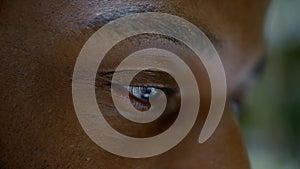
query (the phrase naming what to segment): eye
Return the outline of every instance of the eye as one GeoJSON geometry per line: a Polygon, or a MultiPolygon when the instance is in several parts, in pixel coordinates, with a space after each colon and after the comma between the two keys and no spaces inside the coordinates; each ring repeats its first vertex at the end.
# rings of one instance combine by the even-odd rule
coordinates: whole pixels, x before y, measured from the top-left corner
{"type": "Polygon", "coordinates": [[[155,98],[159,98],[161,94],[162,93],[158,91],[160,90],[163,91],[167,98],[175,101],[172,103],[176,103],[176,99],[178,99],[176,95],[178,92],[177,90],[170,87],[161,87],[151,86],[148,84],[150,86],[126,86],[125,88],[129,93],[131,104],[137,109],[141,111],[145,111],[149,109],[151,105],[149,100],[151,96],[152,97],[155,98]]]}
{"type": "Polygon", "coordinates": [[[160,99],[162,94],[167,97],[169,105],[168,107],[171,112],[174,107],[175,109],[180,102],[180,91],[178,86],[173,78],[169,75],[167,73],[155,70],[146,70],[141,72],[137,74],[133,80],[132,80],[130,85],[125,85],[119,82],[111,83],[111,79],[113,75],[118,76],[125,76],[129,73],[135,70],[121,70],[123,71],[111,72],[98,72],[97,76],[99,81],[99,82],[95,84],[99,87],[105,87],[105,89],[109,91],[111,87],[119,97],[119,98],[123,98],[129,95],[129,103],[127,100],[123,100],[124,104],[124,109],[127,104],[131,104],[138,110],[143,111],[147,111],[151,107],[150,98],[155,99],[160,99]],[[104,82],[100,84],[100,80],[104,82]]]}
{"type": "Polygon", "coordinates": [[[152,87],[132,86],[128,86],[126,87],[130,94],[137,99],[138,99],[144,102],[149,102],[149,99],[150,95],[154,96],[158,94],[158,88],[152,87]]]}

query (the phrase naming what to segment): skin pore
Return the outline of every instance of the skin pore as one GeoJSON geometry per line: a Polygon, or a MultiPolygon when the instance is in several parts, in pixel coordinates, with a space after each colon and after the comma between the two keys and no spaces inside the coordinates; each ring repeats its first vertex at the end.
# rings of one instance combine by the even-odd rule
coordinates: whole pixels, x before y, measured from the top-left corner
{"type": "MultiPolygon", "coordinates": [[[[263,23],[268,1],[256,0],[251,1],[243,0],[225,0],[221,1],[201,0],[145,0],[141,1],[133,0],[105,0],[101,1],[93,0],[78,0],[74,1],[66,0],[43,1],[31,0],[25,1],[17,0],[11,1],[1,0],[0,5],[0,29],[1,77],[1,98],[2,102],[0,117],[0,168],[155,168],[159,168],[246,169],[250,167],[237,125],[232,114],[232,109],[230,105],[231,96],[235,96],[241,84],[247,84],[256,65],[260,62],[263,50],[263,23]],[[200,145],[197,141],[206,116],[209,105],[209,97],[201,97],[201,109],[197,120],[193,128],[184,140],[170,151],[155,157],[143,159],[128,159],[111,154],[102,149],[89,139],[81,127],[75,113],[72,100],[72,75],[77,56],[85,42],[95,31],[108,22],[125,15],[150,11],[169,13],[182,17],[200,28],[210,39],[221,57],[226,73],[229,94],[228,103],[221,122],[215,133],[207,142],[200,145]]],[[[112,55],[117,56],[129,51],[133,51],[142,45],[149,46],[163,46],[160,40],[151,43],[146,40],[140,44],[138,40],[133,39],[130,44],[121,45],[112,55]]],[[[177,51],[186,57],[189,53],[187,49],[170,41],[162,40],[165,48],[177,51]]],[[[116,128],[124,128],[125,132],[135,135],[140,133],[134,130],[136,126],[129,125],[127,126],[112,120],[116,128]]],[[[196,69],[199,73],[201,83],[207,83],[206,71],[200,63],[196,69]]],[[[145,134],[155,132],[155,126],[150,126],[145,134]]],[[[104,107],[108,112],[112,111],[108,105],[104,107]]],[[[154,39],[146,37],[149,41],[154,39]]]]}

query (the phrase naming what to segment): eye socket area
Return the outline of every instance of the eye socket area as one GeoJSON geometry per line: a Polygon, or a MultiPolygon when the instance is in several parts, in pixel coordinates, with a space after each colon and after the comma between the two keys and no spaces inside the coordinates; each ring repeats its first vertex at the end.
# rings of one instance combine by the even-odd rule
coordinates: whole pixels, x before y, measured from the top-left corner
{"type": "Polygon", "coordinates": [[[238,117],[239,117],[241,112],[240,111],[244,104],[246,99],[253,88],[255,86],[262,76],[264,72],[266,65],[266,56],[264,55],[263,54],[257,62],[253,65],[252,65],[251,69],[250,69],[243,74],[243,78],[241,78],[239,82],[234,88],[231,94],[231,103],[233,111],[236,115],[238,117]]]}
{"type": "Polygon", "coordinates": [[[175,80],[167,73],[157,70],[143,70],[136,74],[131,80],[129,84],[125,84],[120,81],[112,81],[112,77],[116,75],[121,77],[133,72],[137,72],[137,70],[127,69],[125,70],[120,70],[116,71],[108,70],[104,70],[98,71],[95,83],[96,96],[99,107],[102,111],[105,118],[109,124],[119,132],[132,137],[144,138],[154,136],[164,131],[170,127],[177,118],[181,105],[181,97],[179,88],[175,80]],[[146,113],[153,106],[155,106],[158,101],[162,100],[162,95],[167,102],[165,107],[159,117],[153,121],[148,123],[137,123],[132,121],[121,115],[119,110],[130,113],[129,110],[136,109],[136,113],[146,113]],[[116,106],[112,98],[112,94],[118,101],[118,109],[116,106]],[[145,94],[150,93],[151,90],[151,94],[142,96],[143,92],[145,94]],[[159,95],[157,95],[157,91],[159,91],[159,95]]]}

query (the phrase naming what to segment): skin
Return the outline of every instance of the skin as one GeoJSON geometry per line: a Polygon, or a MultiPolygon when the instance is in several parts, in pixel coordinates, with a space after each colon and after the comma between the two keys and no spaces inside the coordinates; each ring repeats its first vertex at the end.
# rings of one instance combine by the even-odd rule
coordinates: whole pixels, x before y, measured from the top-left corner
{"type": "MultiPolygon", "coordinates": [[[[30,0],[26,1],[0,1],[0,22],[1,84],[0,143],[0,168],[162,168],[192,168],[213,169],[217,168],[232,169],[250,169],[248,160],[239,131],[233,116],[230,101],[233,97],[240,96],[239,92],[244,90],[244,84],[248,84],[256,64],[260,62],[263,50],[263,23],[268,1],[226,0],[222,1],[198,0],[166,0],[156,1],[152,0],[136,1],[132,0],[126,1],[82,1],[55,0],[50,2],[30,0]],[[205,119],[209,105],[209,96],[202,97],[200,114],[192,130],[184,140],[170,151],[155,157],[143,159],[133,159],[123,158],[106,152],[89,139],[80,125],[73,107],[71,87],[73,68],[80,50],[88,38],[99,28],[109,21],[126,14],[146,11],[157,11],[173,14],[184,18],[202,29],[210,39],[218,51],[225,69],[229,91],[228,102],[222,120],[213,136],[205,143],[199,144],[197,140],[205,119]]],[[[186,49],[169,42],[165,45],[173,50],[179,50],[184,55],[186,49]]],[[[207,81],[204,67],[196,65],[195,71],[199,72],[200,77],[207,81]]],[[[125,132],[133,131],[133,126],[125,126],[113,121],[116,128],[124,128],[125,132]]],[[[130,50],[138,46],[134,40],[130,47],[123,46],[130,50]]],[[[121,45],[120,51],[116,51],[116,55],[123,53],[121,45]]],[[[155,127],[145,131],[151,134],[155,127]]],[[[159,41],[153,44],[160,46],[159,41]]],[[[103,108],[110,112],[109,107],[103,108]]]]}

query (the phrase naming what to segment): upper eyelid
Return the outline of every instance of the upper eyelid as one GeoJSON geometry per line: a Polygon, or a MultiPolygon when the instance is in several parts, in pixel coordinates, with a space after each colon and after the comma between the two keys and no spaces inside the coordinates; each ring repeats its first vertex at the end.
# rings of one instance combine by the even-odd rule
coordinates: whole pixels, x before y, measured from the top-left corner
{"type": "MultiPolygon", "coordinates": [[[[111,71],[105,71],[97,72],[97,78],[100,78],[108,82],[111,82],[112,77],[114,74],[115,73],[119,73],[119,74],[123,73],[125,76],[127,72],[128,73],[136,72],[138,70],[133,70],[127,69],[129,70],[125,70],[111,71]]],[[[162,71],[152,70],[145,70],[143,71],[149,74],[147,75],[152,75],[150,74],[156,75],[162,71]]]]}
{"type": "MultiPolygon", "coordinates": [[[[145,77],[144,77],[145,79],[141,79],[141,83],[135,83],[131,85],[134,86],[141,86],[148,87],[167,88],[171,88],[175,91],[177,87],[171,84],[167,83],[163,84],[154,82],[145,82],[147,81],[146,79],[152,79],[154,78],[150,76],[155,76],[155,78],[166,79],[166,76],[161,71],[157,70],[145,70],[142,72],[146,73],[145,77]],[[146,76],[147,75],[149,76],[146,76]]],[[[108,83],[108,85],[111,85],[112,75],[113,77],[114,73],[119,73],[120,75],[128,73],[130,73],[133,71],[137,72],[135,71],[137,70],[120,70],[118,71],[107,71],[97,72],[97,78],[101,79],[108,83]]],[[[115,84],[118,85],[123,85],[121,84],[115,84]]]]}

